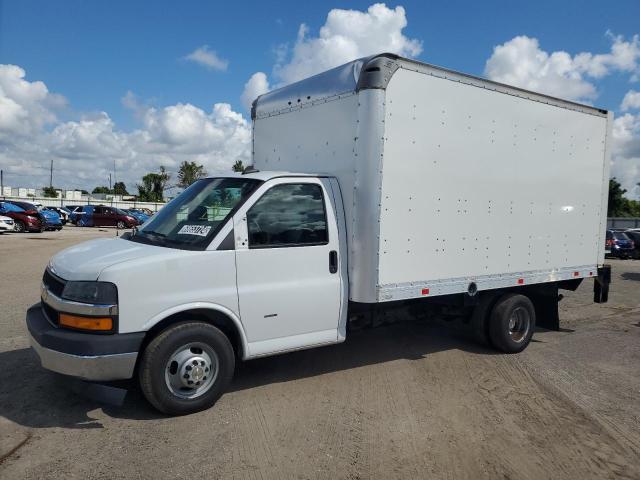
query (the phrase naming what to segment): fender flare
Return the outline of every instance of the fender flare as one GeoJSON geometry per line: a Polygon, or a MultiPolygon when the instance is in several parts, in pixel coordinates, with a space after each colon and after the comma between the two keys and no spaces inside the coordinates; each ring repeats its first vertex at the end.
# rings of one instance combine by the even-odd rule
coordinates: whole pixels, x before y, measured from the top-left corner
{"type": "Polygon", "coordinates": [[[159,313],[143,324],[143,330],[147,332],[160,322],[169,317],[176,314],[193,310],[212,310],[223,314],[232,321],[239,334],[242,345],[243,359],[246,359],[248,355],[248,342],[244,328],[240,319],[233,311],[226,307],[218,304],[206,302],[190,302],[192,303],[183,304],[172,307],[159,313]]]}

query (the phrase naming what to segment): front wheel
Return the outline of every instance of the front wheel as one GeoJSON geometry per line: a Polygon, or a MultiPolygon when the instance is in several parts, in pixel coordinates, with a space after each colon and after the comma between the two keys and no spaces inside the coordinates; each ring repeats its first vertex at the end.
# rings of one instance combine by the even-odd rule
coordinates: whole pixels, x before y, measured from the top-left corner
{"type": "Polygon", "coordinates": [[[25,232],[26,228],[25,224],[22,221],[16,220],[14,226],[14,231],[20,233],[21,233],[25,232]]]}
{"type": "Polygon", "coordinates": [[[120,229],[125,229],[126,227],[126,225],[124,221],[118,221],[117,224],[117,228],[120,229]]]}
{"type": "Polygon", "coordinates": [[[529,298],[523,295],[511,293],[503,296],[496,302],[491,312],[489,320],[489,334],[491,342],[495,348],[506,353],[517,353],[523,351],[529,344],[534,332],[536,319],[534,306],[529,298]]]}
{"type": "Polygon", "coordinates": [[[233,348],[226,335],[214,326],[204,322],[186,321],[172,326],[162,332],[150,342],[144,351],[139,368],[139,380],[142,391],[149,402],[161,412],[172,415],[182,415],[197,412],[211,407],[222,395],[233,376],[235,365],[235,357],[233,348]]]}

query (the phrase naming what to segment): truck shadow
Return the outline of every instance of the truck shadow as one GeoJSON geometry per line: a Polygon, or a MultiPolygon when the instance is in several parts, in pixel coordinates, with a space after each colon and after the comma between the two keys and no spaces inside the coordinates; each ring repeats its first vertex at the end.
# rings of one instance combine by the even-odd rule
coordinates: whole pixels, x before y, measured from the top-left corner
{"type": "Polygon", "coordinates": [[[621,274],[621,276],[624,280],[639,281],[640,281],[640,273],[636,272],[625,272],[621,274]]]}
{"type": "MultiPolygon", "coordinates": [[[[341,344],[301,351],[238,363],[235,378],[228,391],[235,392],[275,383],[285,382],[398,360],[416,360],[444,350],[460,350],[493,356],[498,353],[475,343],[465,329],[447,328],[420,321],[401,323],[350,333],[347,341],[341,344]]],[[[162,419],[166,418],[149,406],[135,386],[134,381],[125,383],[131,389],[121,406],[110,405],[93,400],[77,393],[78,389],[69,389],[69,380],[65,378],[42,369],[35,353],[27,348],[0,353],[0,415],[20,425],[30,428],[45,428],[56,427],[76,429],[104,428],[102,422],[91,415],[94,410],[101,409],[109,417],[138,420],[162,419]]]]}

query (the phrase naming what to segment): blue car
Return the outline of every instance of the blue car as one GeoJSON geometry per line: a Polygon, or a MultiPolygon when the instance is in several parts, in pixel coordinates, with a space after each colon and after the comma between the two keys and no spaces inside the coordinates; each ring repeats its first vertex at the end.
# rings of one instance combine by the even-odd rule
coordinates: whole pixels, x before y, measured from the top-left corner
{"type": "Polygon", "coordinates": [[[75,225],[79,222],[80,218],[84,215],[88,206],[67,206],[66,208],[70,210],[69,219],[70,222],[75,225]]]}
{"type": "Polygon", "coordinates": [[[93,217],[94,212],[95,208],[91,204],[83,207],[76,207],[78,208],[71,213],[77,215],[75,221],[76,225],[80,227],[90,227],[94,226],[93,217]]]}
{"type": "Polygon", "coordinates": [[[63,226],[62,221],[60,215],[56,212],[52,210],[41,209],[39,212],[45,219],[45,230],[62,230],[63,226]]]}
{"type": "Polygon", "coordinates": [[[147,221],[150,217],[150,216],[140,210],[136,209],[127,209],[123,211],[132,216],[138,221],[140,225],[147,221]]]}

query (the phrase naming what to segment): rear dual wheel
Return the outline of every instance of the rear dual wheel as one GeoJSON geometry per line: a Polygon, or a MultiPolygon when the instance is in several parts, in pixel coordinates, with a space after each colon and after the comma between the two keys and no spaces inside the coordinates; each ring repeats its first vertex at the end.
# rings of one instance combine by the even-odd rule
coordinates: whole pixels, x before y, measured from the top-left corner
{"type": "Polygon", "coordinates": [[[489,338],[493,346],[497,349],[507,353],[518,353],[524,350],[530,342],[534,332],[536,318],[534,305],[529,298],[521,294],[509,293],[499,298],[493,307],[489,319],[489,338]]]}
{"type": "Polygon", "coordinates": [[[188,321],[176,324],[163,331],[149,343],[143,353],[139,368],[139,380],[142,391],[149,402],[161,412],[172,415],[182,415],[197,412],[211,407],[222,395],[233,376],[235,365],[235,357],[233,348],[226,335],[213,325],[204,322],[188,321]]]}

